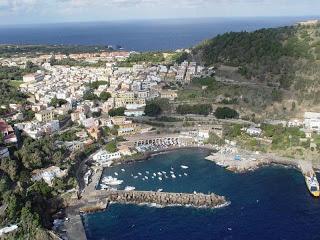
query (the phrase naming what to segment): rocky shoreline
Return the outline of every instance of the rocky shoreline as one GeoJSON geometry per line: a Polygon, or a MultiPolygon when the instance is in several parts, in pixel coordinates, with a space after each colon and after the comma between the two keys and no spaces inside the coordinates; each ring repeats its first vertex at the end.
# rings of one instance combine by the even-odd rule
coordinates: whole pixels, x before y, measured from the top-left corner
{"type": "Polygon", "coordinates": [[[214,194],[210,194],[196,193],[192,194],[184,193],[155,192],[148,191],[108,191],[108,201],[124,204],[156,204],[163,207],[172,206],[185,206],[207,208],[215,208],[225,206],[229,204],[225,197],[214,194]]]}

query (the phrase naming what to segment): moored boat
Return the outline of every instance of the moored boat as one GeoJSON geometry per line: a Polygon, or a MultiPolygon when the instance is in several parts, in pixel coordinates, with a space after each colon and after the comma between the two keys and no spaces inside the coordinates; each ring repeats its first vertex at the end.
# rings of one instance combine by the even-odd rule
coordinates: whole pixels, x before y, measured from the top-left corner
{"type": "Polygon", "coordinates": [[[315,175],[313,174],[306,174],[305,177],[305,181],[309,191],[314,197],[318,197],[320,196],[319,183],[315,175]]]}

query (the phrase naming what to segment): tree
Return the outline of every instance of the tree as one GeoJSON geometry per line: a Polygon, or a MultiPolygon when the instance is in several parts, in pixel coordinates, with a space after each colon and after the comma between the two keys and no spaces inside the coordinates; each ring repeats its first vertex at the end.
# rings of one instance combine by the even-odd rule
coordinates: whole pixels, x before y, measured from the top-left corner
{"type": "Polygon", "coordinates": [[[22,228],[24,233],[28,235],[28,239],[32,239],[36,234],[39,227],[40,229],[40,218],[38,214],[37,213],[33,213],[31,209],[27,207],[23,207],[21,211],[20,222],[22,224],[20,224],[22,228]]]}
{"type": "Polygon", "coordinates": [[[148,103],[145,108],[145,113],[147,116],[154,117],[159,116],[162,112],[162,110],[158,103],[150,102],[152,103],[148,103]]]}
{"type": "Polygon", "coordinates": [[[101,99],[99,100],[106,101],[111,97],[111,94],[108,92],[102,92],[99,97],[101,99]]]}
{"type": "Polygon", "coordinates": [[[51,100],[50,104],[51,106],[56,107],[60,107],[65,104],[67,103],[67,101],[63,99],[59,99],[55,97],[51,100]]]}
{"type": "Polygon", "coordinates": [[[9,176],[11,180],[15,180],[16,177],[18,172],[18,167],[16,161],[13,160],[9,158],[3,158],[0,163],[0,169],[9,175],[9,176]]]}
{"type": "Polygon", "coordinates": [[[117,145],[116,141],[112,140],[114,141],[109,142],[106,146],[105,148],[107,152],[108,152],[112,153],[117,152],[117,145]]]}
{"type": "Polygon", "coordinates": [[[232,109],[228,107],[218,107],[215,112],[215,114],[214,112],[216,118],[221,119],[234,118],[238,118],[239,116],[238,112],[233,109],[232,109]]]}
{"type": "Polygon", "coordinates": [[[119,107],[121,108],[117,108],[109,110],[108,114],[112,117],[115,116],[124,116],[125,108],[123,107],[119,107]]]}

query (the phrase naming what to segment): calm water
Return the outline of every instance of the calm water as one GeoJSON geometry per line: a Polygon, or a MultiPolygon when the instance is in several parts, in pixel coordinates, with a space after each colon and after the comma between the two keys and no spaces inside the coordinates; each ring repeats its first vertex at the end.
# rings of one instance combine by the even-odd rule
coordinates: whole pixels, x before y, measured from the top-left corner
{"type": "Polygon", "coordinates": [[[127,185],[134,186],[139,190],[155,190],[161,188],[165,191],[182,192],[191,192],[195,191],[204,193],[213,192],[225,196],[231,201],[231,205],[220,209],[210,210],[178,207],[160,208],[153,208],[145,206],[123,205],[114,204],[105,212],[85,216],[83,220],[87,234],[88,239],[92,240],[97,239],[171,239],[255,239],[320,239],[320,223],[319,219],[320,209],[320,200],[312,198],[307,191],[302,175],[297,170],[280,167],[272,167],[264,168],[252,173],[236,174],[229,172],[204,159],[207,153],[200,150],[180,151],[154,157],[148,161],[141,162],[125,166],[116,166],[105,171],[104,176],[118,174],[118,178],[124,180],[121,189],[127,185]],[[177,179],[168,178],[163,180],[149,178],[146,182],[141,178],[146,175],[145,171],[155,172],[164,171],[169,172],[172,166],[177,179]],[[180,178],[178,174],[185,172],[189,175],[180,178]],[[181,169],[180,165],[190,166],[187,170],[181,169]],[[135,180],[130,174],[139,177],[135,180]],[[138,172],[145,173],[139,176],[138,172]],[[123,167],[125,172],[120,171],[123,167]]]}
{"type": "Polygon", "coordinates": [[[101,45],[120,45],[129,50],[145,51],[148,50],[165,50],[190,47],[204,40],[229,31],[240,31],[245,30],[250,31],[266,27],[276,27],[280,26],[291,25],[298,21],[306,19],[310,19],[310,17],[275,17],[271,18],[220,18],[200,19],[160,20],[130,21],[93,23],[80,23],[35,25],[5,26],[0,26],[0,44],[56,44],[101,45]]]}

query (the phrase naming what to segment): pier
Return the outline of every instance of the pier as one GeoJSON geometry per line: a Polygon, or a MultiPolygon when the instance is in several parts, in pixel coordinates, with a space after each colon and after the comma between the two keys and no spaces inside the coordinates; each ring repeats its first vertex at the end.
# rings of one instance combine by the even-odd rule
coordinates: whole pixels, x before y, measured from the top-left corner
{"type": "Polygon", "coordinates": [[[214,194],[192,193],[193,194],[185,193],[159,192],[147,191],[124,191],[120,190],[114,191],[106,191],[102,190],[94,193],[97,198],[105,198],[109,201],[118,203],[123,204],[155,204],[163,206],[187,206],[209,208],[215,208],[227,204],[225,197],[214,194]]]}

